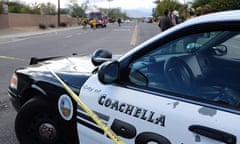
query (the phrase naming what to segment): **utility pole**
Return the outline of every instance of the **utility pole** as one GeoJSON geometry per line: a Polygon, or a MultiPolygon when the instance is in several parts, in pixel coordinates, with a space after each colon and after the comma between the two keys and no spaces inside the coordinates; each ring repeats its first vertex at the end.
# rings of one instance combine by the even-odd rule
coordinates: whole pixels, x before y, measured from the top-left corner
{"type": "Polygon", "coordinates": [[[60,26],[60,0],[58,0],[58,26],[60,26]]]}
{"type": "Polygon", "coordinates": [[[114,0],[108,0],[109,4],[109,8],[108,17],[111,11],[111,6],[110,2],[114,0]]]}
{"type": "Polygon", "coordinates": [[[111,8],[110,2],[114,0],[108,0],[109,4],[109,11],[111,8]]]}

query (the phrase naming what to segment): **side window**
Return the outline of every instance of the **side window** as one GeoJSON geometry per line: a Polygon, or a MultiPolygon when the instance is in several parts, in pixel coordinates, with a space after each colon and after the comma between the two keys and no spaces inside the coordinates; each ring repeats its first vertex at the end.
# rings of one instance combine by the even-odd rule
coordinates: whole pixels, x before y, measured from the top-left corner
{"type": "Polygon", "coordinates": [[[164,70],[166,63],[167,60],[172,57],[177,56],[192,55],[194,51],[197,51],[203,45],[210,41],[215,36],[214,34],[206,33],[198,33],[200,34],[195,34],[179,38],[168,43],[164,45],[158,47],[154,50],[142,56],[130,63],[129,68],[130,72],[128,78],[130,83],[141,86],[145,86],[150,88],[163,89],[168,89],[165,75],[164,70]]]}
{"type": "Polygon", "coordinates": [[[152,88],[162,90],[162,89],[166,90],[170,89],[167,82],[166,78],[165,69],[166,61],[171,57],[175,55],[177,56],[186,55],[191,55],[193,51],[195,51],[200,48],[203,44],[207,42],[207,40],[203,41],[200,40],[204,38],[204,34],[200,33],[201,34],[196,34],[183,37],[180,38],[172,41],[164,45],[158,47],[154,50],[133,61],[129,66],[130,72],[128,78],[130,83],[134,84],[138,86],[144,86],[148,88],[152,88]],[[200,41],[198,44],[196,41],[200,41]]]}
{"type": "Polygon", "coordinates": [[[227,53],[224,55],[223,56],[224,58],[235,59],[239,59],[240,57],[240,52],[239,47],[240,49],[239,45],[240,47],[240,34],[237,35],[229,39],[220,45],[226,46],[227,50],[227,53]]]}
{"type": "Polygon", "coordinates": [[[215,32],[201,33],[185,36],[171,41],[163,45],[159,46],[131,62],[128,67],[129,72],[127,78],[129,83],[134,86],[156,91],[168,91],[180,94],[179,96],[182,96],[191,99],[208,101],[211,103],[213,102],[218,105],[223,105],[236,107],[240,107],[240,88],[239,90],[240,82],[240,76],[239,78],[240,69],[236,71],[236,67],[240,67],[240,48],[238,47],[240,44],[240,36],[233,32],[219,31],[215,32]],[[224,57],[235,59],[234,61],[224,61],[224,57]],[[228,67],[223,70],[221,65],[228,65],[228,67]],[[213,52],[221,52],[213,56],[213,52]],[[225,52],[225,48],[227,49],[227,53],[225,52]]]}

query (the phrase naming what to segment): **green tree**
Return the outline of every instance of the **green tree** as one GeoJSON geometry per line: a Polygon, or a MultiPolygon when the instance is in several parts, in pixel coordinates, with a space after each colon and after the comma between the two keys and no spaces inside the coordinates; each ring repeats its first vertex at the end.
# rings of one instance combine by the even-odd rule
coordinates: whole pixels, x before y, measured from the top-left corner
{"type": "Polygon", "coordinates": [[[72,17],[76,17],[79,25],[80,23],[80,18],[79,20],[80,16],[82,18],[86,18],[87,16],[86,17],[86,12],[88,1],[82,4],[82,6],[80,6],[77,2],[77,0],[70,0],[69,2],[71,3],[68,5],[69,9],[69,11],[72,17]]]}
{"type": "Polygon", "coordinates": [[[30,4],[31,14],[40,14],[41,13],[40,4],[36,2],[34,3],[32,3],[30,4]]]}
{"type": "Polygon", "coordinates": [[[194,0],[194,3],[193,1],[192,6],[193,8],[202,7],[210,3],[212,1],[210,0],[194,0]]]}
{"type": "Polygon", "coordinates": [[[61,8],[60,10],[60,14],[69,14],[70,12],[71,11],[67,8],[61,8]]]}
{"type": "Polygon", "coordinates": [[[87,1],[81,4],[81,7],[84,12],[84,14],[83,14],[85,18],[87,17],[86,12],[89,7],[89,0],[87,0],[87,1]]]}
{"type": "Polygon", "coordinates": [[[76,3],[74,3],[74,4],[70,6],[71,14],[72,17],[84,17],[85,15],[85,11],[81,8],[83,7],[81,7],[76,3]]]}
{"type": "Polygon", "coordinates": [[[6,3],[8,4],[8,12],[13,13],[25,13],[36,14],[40,14],[40,8],[38,3],[33,3],[30,5],[28,5],[24,3],[19,2],[15,1],[17,2],[10,2],[6,3]]]}
{"type": "Polygon", "coordinates": [[[3,2],[0,2],[0,14],[3,13],[3,2]]]}
{"type": "Polygon", "coordinates": [[[123,11],[119,8],[114,8],[110,9],[106,8],[100,8],[98,9],[108,15],[109,18],[115,19],[120,17],[124,19],[127,18],[128,18],[126,12],[121,12],[123,11]]]}
{"type": "Polygon", "coordinates": [[[238,0],[195,0],[192,5],[193,8],[197,9],[201,9],[202,12],[201,13],[203,14],[211,12],[223,11],[228,10],[240,9],[240,1],[238,0]]]}
{"type": "Polygon", "coordinates": [[[210,4],[212,8],[213,11],[218,11],[231,10],[240,9],[240,0],[216,0],[218,1],[214,0],[211,0],[210,4]]]}
{"type": "Polygon", "coordinates": [[[22,11],[21,11],[23,7],[27,7],[25,5],[19,2],[8,2],[8,11],[11,13],[22,13],[22,11]]]}
{"type": "Polygon", "coordinates": [[[41,14],[46,15],[55,15],[56,13],[56,6],[53,4],[49,2],[47,3],[41,3],[40,6],[41,14]]]}
{"type": "Polygon", "coordinates": [[[178,1],[174,0],[164,0],[160,1],[157,5],[156,10],[156,15],[159,16],[164,15],[165,8],[166,9],[168,9],[172,11],[173,10],[180,10],[183,5],[181,5],[178,1]]]}
{"type": "Polygon", "coordinates": [[[89,1],[88,0],[85,2],[84,2],[80,5],[79,5],[77,0],[69,0],[70,3],[68,7],[71,15],[73,17],[81,17],[85,18],[87,17],[86,12],[86,11],[88,8],[89,1]]]}

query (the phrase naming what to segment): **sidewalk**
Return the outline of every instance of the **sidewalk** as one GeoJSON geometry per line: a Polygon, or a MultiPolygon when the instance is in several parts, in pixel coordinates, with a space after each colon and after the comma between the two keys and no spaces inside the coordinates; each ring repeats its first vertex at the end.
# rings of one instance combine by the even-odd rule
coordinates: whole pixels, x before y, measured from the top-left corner
{"type": "Polygon", "coordinates": [[[11,28],[6,28],[0,29],[0,36],[8,35],[21,33],[30,32],[40,31],[41,30],[37,27],[15,27],[11,28]]]}
{"type": "Polygon", "coordinates": [[[79,26],[74,26],[70,27],[61,27],[53,28],[43,29],[39,29],[39,27],[16,27],[10,28],[0,29],[0,40],[3,39],[13,38],[18,37],[24,37],[34,35],[38,35],[48,33],[60,31],[75,29],[80,29],[83,27],[79,26]]]}

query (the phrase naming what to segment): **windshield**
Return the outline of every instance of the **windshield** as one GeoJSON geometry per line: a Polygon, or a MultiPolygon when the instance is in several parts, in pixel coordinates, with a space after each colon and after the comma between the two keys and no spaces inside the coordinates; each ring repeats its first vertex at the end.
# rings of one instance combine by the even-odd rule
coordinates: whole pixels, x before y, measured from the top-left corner
{"type": "Polygon", "coordinates": [[[95,13],[93,14],[89,14],[89,18],[92,19],[96,19],[105,17],[104,16],[104,15],[99,13],[95,13]]]}

